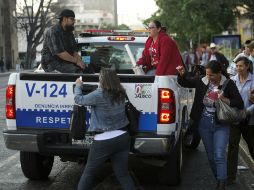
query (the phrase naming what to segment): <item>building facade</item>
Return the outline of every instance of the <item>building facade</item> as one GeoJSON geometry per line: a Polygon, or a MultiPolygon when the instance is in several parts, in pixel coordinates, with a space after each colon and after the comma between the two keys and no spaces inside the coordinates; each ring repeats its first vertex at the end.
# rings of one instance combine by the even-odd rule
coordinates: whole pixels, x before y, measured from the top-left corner
{"type": "Polygon", "coordinates": [[[115,26],[118,25],[117,14],[117,0],[71,0],[73,1],[65,0],[58,0],[54,5],[59,11],[65,8],[70,9],[72,9],[75,13],[76,17],[75,30],[76,33],[79,33],[88,28],[99,29],[103,24],[107,24],[115,26]]]}
{"type": "Polygon", "coordinates": [[[17,33],[17,29],[15,20],[16,4],[16,0],[10,0],[12,1],[6,0],[0,0],[0,59],[2,56],[7,70],[16,67],[17,60],[18,56],[18,46],[17,33]]]}
{"type": "Polygon", "coordinates": [[[253,39],[254,37],[254,24],[252,20],[244,18],[237,18],[236,26],[237,28],[237,33],[241,35],[241,41],[243,44],[246,40],[253,39]]]}

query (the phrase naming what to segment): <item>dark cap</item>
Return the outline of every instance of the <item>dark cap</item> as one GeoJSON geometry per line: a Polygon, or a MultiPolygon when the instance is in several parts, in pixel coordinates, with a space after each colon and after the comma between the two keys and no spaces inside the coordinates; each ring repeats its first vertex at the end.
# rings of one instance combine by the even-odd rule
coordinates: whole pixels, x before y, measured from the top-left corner
{"type": "Polygon", "coordinates": [[[75,14],[72,10],[68,9],[65,9],[62,11],[61,12],[57,17],[57,19],[61,19],[63,17],[74,17],[75,19],[75,14]]]}

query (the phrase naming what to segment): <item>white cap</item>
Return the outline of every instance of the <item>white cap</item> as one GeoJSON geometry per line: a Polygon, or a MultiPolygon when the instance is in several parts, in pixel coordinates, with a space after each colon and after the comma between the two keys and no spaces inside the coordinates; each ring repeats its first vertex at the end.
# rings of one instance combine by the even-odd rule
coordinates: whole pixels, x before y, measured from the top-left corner
{"type": "Polygon", "coordinates": [[[210,48],[216,48],[216,44],[215,43],[211,43],[210,46],[210,48]]]}

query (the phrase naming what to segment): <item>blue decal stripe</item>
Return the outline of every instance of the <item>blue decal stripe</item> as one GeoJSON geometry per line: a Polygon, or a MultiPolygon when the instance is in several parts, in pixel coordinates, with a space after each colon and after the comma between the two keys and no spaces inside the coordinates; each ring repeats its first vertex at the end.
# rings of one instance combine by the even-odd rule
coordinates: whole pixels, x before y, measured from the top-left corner
{"type": "MultiPolygon", "coordinates": [[[[46,128],[55,128],[68,129],[69,127],[70,118],[71,114],[71,110],[67,111],[55,110],[41,110],[21,109],[17,109],[16,112],[16,121],[17,127],[46,128]]],[[[139,123],[139,130],[142,131],[156,131],[157,129],[157,114],[153,113],[144,112],[140,114],[139,123]]],[[[87,127],[89,127],[91,118],[91,112],[89,108],[86,113],[86,121],[87,127]]]]}
{"type": "Polygon", "coordinates": [[[60,128],[65,129],[69,128],[69,126],[71,111],[67,112],[57,112],[45,111],[32,110],[34,111],[28,110],[19,110],[19,108],[16,112],[16,121],[17,127],[22,127],[41,128],[60,128]]]}
{"type": "Polygon", "coordinates": [[[157,114],[153,113],[155,112],[148,113],[150,112],[144,112],[140,115],[139,124],[139,130],[142,131],[157,131],[157,114]]]}

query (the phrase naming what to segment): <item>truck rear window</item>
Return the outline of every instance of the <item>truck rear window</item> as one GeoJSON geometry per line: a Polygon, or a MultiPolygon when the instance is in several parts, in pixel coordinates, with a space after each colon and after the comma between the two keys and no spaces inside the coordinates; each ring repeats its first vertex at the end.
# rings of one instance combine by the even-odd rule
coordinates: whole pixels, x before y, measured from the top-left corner
{"type": "MultiPolygon", "coordinates": [[[[79,44],[79,52],[85,64],[87,64],[97,73],[99,72],[102,67],[110,68],[114,68],[119,73],[133,73],[131,60],[130,59],[126,50],[124,46],[127,43],[85,43],[83,44],[79,44]]],[[[136,61],[141,57],[143,49],[145,44],[141,43],[139,43],[134,44],[129,44],[129,46],[136,61]]]]}

